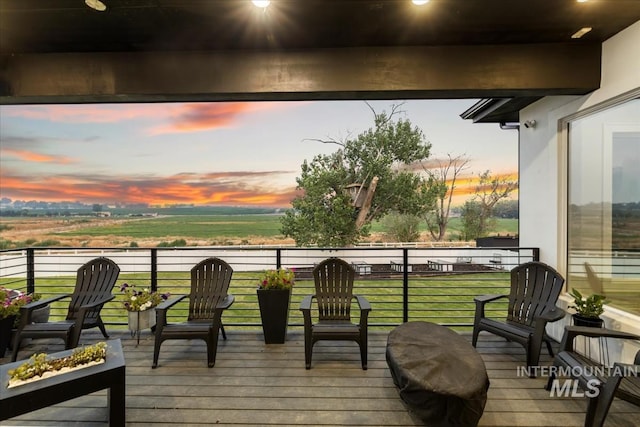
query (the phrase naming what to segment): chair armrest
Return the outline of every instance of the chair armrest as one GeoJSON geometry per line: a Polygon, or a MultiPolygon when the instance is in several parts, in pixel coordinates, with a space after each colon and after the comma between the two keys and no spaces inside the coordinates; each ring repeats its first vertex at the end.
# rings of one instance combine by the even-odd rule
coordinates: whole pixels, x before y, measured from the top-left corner
{"type": "Polygon", "coordinates": [[[165,301],[156,306],[156,311],[165,311],[172,307],[185,298],[189,296],[187,295],[181,295],[176,297],[165,301]]]}
{"type": "Polygon", "coordinates": [[[166,317],[168,309],[169,309],[187,297],[189,295],[183,295],[167,300],[156,306],[156,336],[160,336],[162,329],[167,323],[166,317]]]}
{"type": "Polygon", "coordinates": [[[371,306],[368,300],[364,296],[354,295],[357,301],[360,308],[360,315],[359,324],[361,331],[366,331],[368,319],[369,314],[371,310],[371,306]]]}
{"type": "Polygon", "coordinates": [[[536,318],[536,321],[541,320],[545,322],[554,322],[564,318],[566,314],[565,310],[558,307],[555,307],[552,309],[544,311],[541,315],[536,318]]]}
{"type": "Polygon", "coordinates": [[[41,308],[46,306],[53,302],[69,297],[71,297],[71,294],[67,294],[49,298],[43,300],[33,301],[20,307],[20,322],[17,329],[22,330],[27,324],[31,323],[31,314],[33,310],[41,308]]]}
{"type": "Polygon", "coordinates": [[[50,297],[50,298],[33,301],[21,307],[21,310],[32,310],[36,309],[41,308],[53,302],[72,296],[72,294],[65,294],[54,297],[50,297]]]}
{"type": "Polygon", "coordinates": [[[576,336],[615,338],[623,339],[640,340],[640,336],[630,333],[603,328],[584,327],[572,326],[566,326],[561,343],[560,349],[564,351],[573,351],[573,342],[576,336]]]}
{"type": "Polygon", "coordinates": [[[354,295],[354,297],[357,301],[361,311],[371,311],[371,306],[368,300],[363,296],[358,295],[354,295]]]}
{"type": "Polygon", "coordinates": [[[500,299],[509,297],[507,295],[497,294],[489,294],[485,295],[478,296],[474,298],[475,306],[474,324],[477,325],[480,320],[485,317],[485,312],[484,308],[486,303],[494,301],[500,299]]]}
{"type": "Polygon", "coordinates": [[[308,295],[303,298],[303,299],[300,304],[299,310],[304,311],[310,311],[311,309],[312,300],[314,297],[314,295],[308,295]]]}
{"type": "Polygon", "coordinates": [[[475,297],[474,300],[477,303],[485,304],[489,302],[503,298],[507,298],[508,296],[507,295],[497,294],[486,294],[488,295],[483,295],[475,297]]]}
{"type": "Polygon", "coordinates": [[[216,308],[219,309],[223,309],[223,310],[228,308],[232,305],[236,298],[232,295],[228,294],[224,299],[220,301],[216,308]]]}

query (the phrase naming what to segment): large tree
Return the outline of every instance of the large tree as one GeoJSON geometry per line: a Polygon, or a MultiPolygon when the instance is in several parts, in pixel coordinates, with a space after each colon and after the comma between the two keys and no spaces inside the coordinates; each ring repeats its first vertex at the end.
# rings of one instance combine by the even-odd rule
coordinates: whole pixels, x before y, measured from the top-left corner
{"type": "Polygon", "coordinates": [[[421,213],[429,202],[422,177],[406,167],[429,157],[431,144],[426,141],[422,131],[401,117],[400,105],[394,105],[389,113],[378,113],[369,105],[374,117],[374,126],[353,139],[337,140],[314,140],[323,143],[335,144],[339,147],[336,152],[326,155],[316,155],[311,162],[304,161],[301,167],[301,176],[296,179],[298,187],[303,193],[292,201],[293,209],[287,211],[282,220],[282,234],[294,238],[298,246],[316,245],[333,247],[351,245],[368,234],[371,221],[379,219],[391,211],[415,214],[421,213]],[[349,190],[352,183],[363,186],[360,190],[365,197],[362,205],[355,205],[349,190]]]}
{"type": "Polygon", "coordinates": [[[468,168],[469,159],[464,155],[453,156],[447,153],[447,160],[437,159],[423,164],[423,168],[429,178],[427,186],[436,199],[434,205],[433,209],[427,212],[425,218],[429,232],[435,241],[440,241],[444,239],[447,229],[453,196],[457,180],[461,172],[468,168]]]}

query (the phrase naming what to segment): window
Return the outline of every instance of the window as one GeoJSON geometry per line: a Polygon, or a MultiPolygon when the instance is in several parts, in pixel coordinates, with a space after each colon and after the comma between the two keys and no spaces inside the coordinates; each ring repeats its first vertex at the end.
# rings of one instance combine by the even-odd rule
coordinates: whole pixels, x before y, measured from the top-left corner
{"type": "Polygon", "coordinates": [[[568,216],[568,287],[575,287],[588,294],[603,293],[611,305],[640,315],[640,99],[636,98],[619,105],[569,121],[568,216]],[[590,264],[598,280],[588,280],[584,264],[590,264]]]}

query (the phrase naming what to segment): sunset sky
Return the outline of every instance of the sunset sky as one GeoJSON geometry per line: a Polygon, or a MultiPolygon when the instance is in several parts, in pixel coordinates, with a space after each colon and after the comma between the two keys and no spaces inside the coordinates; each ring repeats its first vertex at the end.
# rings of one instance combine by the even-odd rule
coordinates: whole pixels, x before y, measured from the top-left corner
{"type": "MultiPolygon", "coordinates": [[[[0,106],[0,196],[14,200],[67,201],[110,204],[117,203],[247,205],[266,207],[288,207],[295,191],[295,181],[304,159],[311,160],[315,154],[334,152],[337,146],[318,142],[311,139],[342,139],[355,136],[373,125],[373,113],[363,101],[311,101],[301,102],[171,103],[14,106],[0,106]]],[[[432,159],[466,154],[470,159],[467,175],[473,176],[487,169],[496,174],[517,174],[517,131],[500,129],[497,124],[474,124],[458,116],[476,100],[410,100],[401,106],[406,118],[421,129],[432,144],[432,159]]],[[[377,111],[390,111],[393,101],[374,101],[369,104],[377,111]]],[[[459,187],[460,194],[468,193],[474,184],[470,178],[459,187]]]]}

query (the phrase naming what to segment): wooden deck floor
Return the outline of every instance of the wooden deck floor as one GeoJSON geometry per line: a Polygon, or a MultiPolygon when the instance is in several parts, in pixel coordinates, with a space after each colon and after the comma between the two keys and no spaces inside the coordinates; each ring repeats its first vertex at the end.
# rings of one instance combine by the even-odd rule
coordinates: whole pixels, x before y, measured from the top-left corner
{"type": "MultiPolygon", "coordinates": [[[[302,330],[292,329],[285,345],[263,345],[261,333],[227,329],[228,340],[220,342],[216,365],[212,370],[206,367],[205,344],[198,341],[167,341],[162,348],[158,370],[151,369],[153,339],[149,332],[143,333],[139,346],[126,332],[112,334],[112,338],[121,338],[125,350],[127,378],[127,425],[182,426],[218,425],[225,426],[413,426],[423,425],[408,413],[397,393],[385,361],[386,331],[370,331],[369,356],[369,370],[361,371],[357,344],[334,342],[319,342],[314,349],[314,362],[311,370],[305,370],[302,330]]],[[[488,334],[482,334],[478,347],[487,367],[491,383],[488,400],[480,426],[583,426],[586,406],[586,398],[552,398],[544,389],[545,379],[517,378],[516,367],[524,364],[524,352],[519,346],[488,334]]],[[[2,422],[0,425],[56,425],[106,426],[106,392],[103,391],[2,422]]],[[[640,426],[640,408],[616,399],[608,418],[607,426],[640,426]]],[[[55,341],[39,340],[27,350],[53,352],[62,350],[62,345],[55,341]]],[[[85,332],[82,343],[91,343],[100,339],[99,335],[85,332]]],[[[25,350],[20,357],[30,355],[25,350]]],[[[541,363],[549,363],[549,356],[541,363]]],[[[0,363],[9,362],[5,357],[0,363]]]]}

